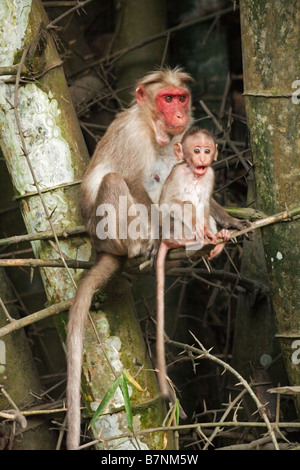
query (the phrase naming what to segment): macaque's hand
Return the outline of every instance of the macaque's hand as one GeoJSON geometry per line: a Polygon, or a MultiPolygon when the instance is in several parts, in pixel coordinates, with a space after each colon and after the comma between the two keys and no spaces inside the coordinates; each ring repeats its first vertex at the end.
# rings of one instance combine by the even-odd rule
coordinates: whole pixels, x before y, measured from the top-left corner
{"type": "Polygon", "coordinates": [[[204,236],[208,238],[209,239],[211,243],[216,243],[217,241],[217,235],[213,235],[210,231],[206,229],[206,228],[205,226],[204,235],[204,236]]]}
{"type": "Polygon", "coordinates": [[[226,243],[230,238],[231,234],[229,230],[225,229],[220,230],[216,235],[217,240],[218,239],[223,239],[226,243]]]}

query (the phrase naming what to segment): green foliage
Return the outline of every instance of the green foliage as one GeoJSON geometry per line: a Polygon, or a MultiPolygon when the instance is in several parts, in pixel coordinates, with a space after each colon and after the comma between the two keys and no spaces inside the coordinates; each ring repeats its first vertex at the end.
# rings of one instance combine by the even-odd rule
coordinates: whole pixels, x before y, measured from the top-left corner
{"type": "Polygon", "coordinates": [[[120,387],[123,395],[124,401],[125,410],[128,426],[131,432],[133,432],[133,427],[132,412],[130,400],[128,387],[128,383],[134,386],[137,390],[142,391],[141,387],[139,385],[127,372],[123,372],[123,374],[117,377],[113,382],[103,398],[92,418],[90,422],[89,427],[91,427],[103,412],[113,397],[118,387],[120,387]]]}

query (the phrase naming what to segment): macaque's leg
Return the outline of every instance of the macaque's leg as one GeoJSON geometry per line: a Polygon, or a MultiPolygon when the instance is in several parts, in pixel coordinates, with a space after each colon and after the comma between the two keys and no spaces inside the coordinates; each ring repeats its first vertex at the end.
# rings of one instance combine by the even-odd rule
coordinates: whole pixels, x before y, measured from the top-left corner
{"type": "MultiPolygon", "coordinates": [[[[150,229],[149,216],[149,210],[145,207],[145,214],[135,214],[134,209],[128,216],[128,211],[133,208],[136,201],[131,192],[129,187],[122,177],[115,173],[108,173],[103,179],[98,194],[99,206],[104,205],[101,213],[108,225],[107,234],[110,235],[103,239],[99,239],[99,229],[93,242],[98,252],[108,252],[115,255],[119,255],[131,257],[139,255],[143,251],[150,245],[149,234],[150,229]],[[140,223],[140,235],[138,238],[131,236],[130,229],[130,225],[136,217],[139,217],[140,223]],[[104,213],[105,205],[110,209],[111,214],[104,213]]],[[[102,221],[99,216],[98,221],[102,221]]],[[[103,232],[104,237],[107,235],[103,232]]]]}

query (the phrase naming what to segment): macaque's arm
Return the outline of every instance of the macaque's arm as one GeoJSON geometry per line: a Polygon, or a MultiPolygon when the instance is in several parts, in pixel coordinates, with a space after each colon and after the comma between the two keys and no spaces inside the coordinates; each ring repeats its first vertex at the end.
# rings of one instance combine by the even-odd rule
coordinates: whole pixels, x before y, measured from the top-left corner
{"type": "Polygon", "coordinates": [[[211,214],[214,219],[219,226],[226,229],[233,228],[240,230],[245,229],[243,228],[248,227],[251,225],[249,221],[245,219],[238,219],[231,216],[212,198],[211,197],[210,206],[211,214]]]}

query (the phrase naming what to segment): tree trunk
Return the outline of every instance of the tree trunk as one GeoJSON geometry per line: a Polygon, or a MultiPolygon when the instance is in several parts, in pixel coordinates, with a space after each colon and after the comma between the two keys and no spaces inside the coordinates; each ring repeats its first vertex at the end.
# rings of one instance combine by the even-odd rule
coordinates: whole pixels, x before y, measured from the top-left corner
{"type": "MultiPolygon", "coordinates": [[[[150,2],[147,0],[122,0],[117,2],[118,24],[117,29],[116,40],[114,46],[115,51],[122,50],[133,45],[141,42],[150,37],[162,32],[166,27],[166,5],[164,0],[153,0],[150,2]]],[[[118,94],[125,102],[129,103],[132,98],[131,91],[132,87],[137,80],[156,67],[162,65],[164,53],[165,40],[159,40],[126,54],[116,62],[117,88],[121,88],[126,87],[126,90],[118,94]]]]}
{"type": "MultiPolygon", "coordinates": [[[[31,44],[24,64],[32,79],[36,74],[37,80],[18,87],[18,107],[14,107],[16,88],[11,79],[0,87],[0,112],[1,146],[12,180],[16,198],[19,202],[28,233],[72,228],[82,224],[79,212],[78,195],[81,178],[88,161],[88,155],[68,91],[62,67],[49,32],[42,28],[37,41],[30,43],[37,36],[41,23],[49,24],[40,0],[0,1],[1,9],[7,28],[1,32],[9,46],[1,51],[3,59],[2,65],[12,65],[19,60],[27,46],[31,44]]],[[[155,377],[148,361],[140,331],[130,299],[130,292],[122,290],[122,301],[120,301],[120,289],[113,285],[114,293],[118,292],[118,302],[110,312],[105,306],[94,315],[95,322],[92,329],[89,323],[85,340],[84,389],[83,394],[89,417],[112,383],[112,374],[102,373],[108,369],[107,359],[117,375],[126,368],[135,377],[145,392],[133,392],[132,402],[139,407],[133,410],[134,426],[140,429],[156,427],[163,422],[162,403],[158,397],[155,377]],[[95,330],[98,335],[95,342],[95,330]]],[[[74,297],[75,285],[81,275],[80,271],[57,268],[42,268],[41,273],[49,304],[74,297]]],[[[71,259],[88,260],[91,255],[91,244],[87,238],[78,236],[70,239],[65,239],[58,244],[41,241],[33,242],[33,248],[37,258],[57,258],[63,255],[71,259]]],[[[96,436],[104,424],[105,429],[101,437],[119,434],[124,428],[124,412],[120,412],[122,401],[119,396],[110,406],[109,413],[95,423],[92,431],[96,436]]],[[[142,438],[139,444],[142,448],[159,449],[162,445],[162,433],[158,436],[154,433],[142,438]]],[[[120,448],[120,441],[110,440],[109,448],[135,449],[130,439],[123,442],[120,448]]],[[[64,338],[66,317],[59,317],[59,329],[64,338]]],[[[2,36],[1,45],[5,42],[2,36]]]]}
{"type": "MultiPolygon", "coordinates": [[[[299,205],[300,197],[299,171],[300,165],[299,136],[300,108],[297,97],[293,96],[294,81],[299,78],[300,34],[300,19],[299,4],[298,0],[268,2],[264,0],[253,1],[241,0],[241,19],[245,100],[254,162],[258,208],[267,214],[279,212],[287,207],[292,208],[299,205]]],[[[300,319],[300,279],[299,264],[300,246],[299,235],[300,223],[299,219],[288,223],[283,223],[264,228],[262,232],[267,267],[277,325],[277,329],[287,372],[291,385],[299,385],[300,369],[293,357],[297,343],[295,339],[299,339],[300,319]]],[[[300,414],[300,398],[295,403],[300,414]]]]}
{"type": "MultiPolygon", "coordinates": [[[[282,359],[278,359],[280,352],[279,342],[276,336],[276,326],[269,288],[269,280],[261,234],[261,230],[256,230],[253,241],[243,240],[243,253],[241,265],[241,275],[246,278],[254,280],[260,284],[261,289],[251,293],[246,291],[239,291],[233,348],[233,367],[247,380],[260,382],[255,378],[259,371],[267,367],[268,381],[275,386],[279,383],[285,383],[287,378],[282,359]]],[[[248,178],[248,201],[255,201],[255,191],[253,178],[248,178]]],[[[266,394],[266,409],[270,409],[272,403],[277,397],[273,394],[266,394]]],[[[255,411],[252,399],[247,397],[247,406],[244,410],[250,414],[255,411]]],[[[271,388],[270,384],[267,388],[271,388]]]]}
{"type": "MultiPolygon", "coordinates": [[[[0,388],[0,411],[5,411],[13,408],[10,398],[16,404],[19,410],[22,410],[28,406],[38,405],[38,400],[33,399],[40,394],[41,388],[39,378],[31,351],[24,331],[18,331],[4,337],[0,341],[0,377],[1,385],[5,391],[3,394],[0,388]]],[[[55,449],[55,436],[53,432],[49,431],[49,423],[43,419],[33,417],[27,419],[27,428],[23,429],[21,425],[17,425],[15,433],[16,438],[12,439],[11,427],[3,424],[1,430],[0,450],[6,449],[19,450],[34,450],[55,449]]],[[[0,271],[0,297],[4,304],[7,303],[6,308],[13,319],[18,319],[18,315],[17,308],[9,304],[14,298],[14,297],[8,285],[8,280],[3,267],[0,271]]],[[[2,306],[0,309],[0,327],[6,325],[8,320],[4,312],[2,306]]]]}

